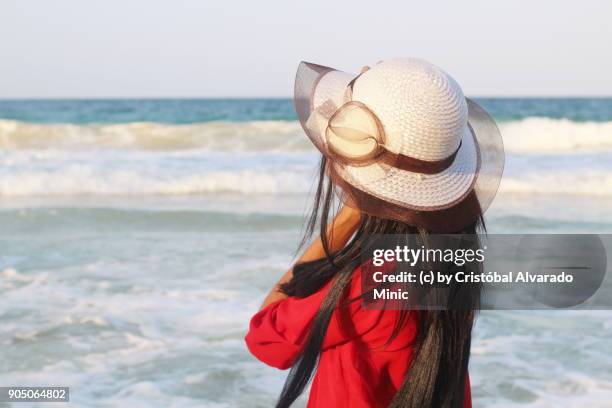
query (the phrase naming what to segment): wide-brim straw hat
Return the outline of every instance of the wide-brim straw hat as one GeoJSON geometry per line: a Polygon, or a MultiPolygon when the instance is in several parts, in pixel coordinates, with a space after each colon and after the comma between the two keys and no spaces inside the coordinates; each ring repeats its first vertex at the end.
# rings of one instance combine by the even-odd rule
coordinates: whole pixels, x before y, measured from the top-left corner
{"type": "Polygon", "coordinates": [[[344,200],[365,212],[379,217],[397,220],[438,233],[457,232],[474,222],[490,205],[498,189],[504,165],[504,153],[501,135],[493,119],[482,107],[465,97],[458,83],[441,69],[423,60],[414,58],[400,58],[382,61],[363,73],[355,75],[312,63],[301,62],[296,76],[294,97],[295,107],[303,128],[318,150],[329,159],[328,174],[340,189],[344,200]]]}

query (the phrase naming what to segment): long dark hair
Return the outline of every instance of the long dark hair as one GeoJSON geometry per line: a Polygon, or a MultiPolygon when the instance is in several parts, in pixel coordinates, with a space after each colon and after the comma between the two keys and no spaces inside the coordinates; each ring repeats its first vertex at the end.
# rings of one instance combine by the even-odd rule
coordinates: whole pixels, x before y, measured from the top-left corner
{"type": "MultiPolygon", "coordinates": [[[[325,253],[324,258],[295,265],[292,279],[280,288],[288,295],[302,297],[311,295],[332,279],[331,286],[317,313],[302,351],[290,371],[276,406],[280,408],[289,407],[304,390],[310,381],[316,368],[323,340],[333,313],[346,295],[354,271],[361,263],[361,249],[367,247],[374,234],[415,234],[426,240],[429,232],[421,228],[363,213],[357,230],[345,247],[335,252],[331,252],[326,231],[334,205],[334,185],[326,173],[327,160],[322,158],[314,203],[301,246],[308,242],[318,224],[325,253]]],[[[464,395],[474,316],[473,307],[469,307],[458,310],[419,311],[417,322],[418,333],[415,341],[411,364],[403,382],[390,404],[391,408],[454,408],[463,406],[464,395]]],[[[482,216],[477,221],[463,230],[455,233],[474,234],[485,227],[482,216]]],[[[388,344],[399,332],[407,321],[408,311],[402,310],[388,344]]],[[[476,300],[471,306],[478,306],[476,300]]]]}

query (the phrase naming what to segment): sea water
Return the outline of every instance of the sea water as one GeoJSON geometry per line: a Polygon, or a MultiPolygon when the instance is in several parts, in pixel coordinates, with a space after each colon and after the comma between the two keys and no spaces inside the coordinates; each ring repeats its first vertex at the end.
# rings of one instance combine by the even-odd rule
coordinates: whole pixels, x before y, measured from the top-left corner
{"type": "MultiPolygon", "coordinates": [[[[268,290],[294,259],[319,157],[297,123],[289,99],[252,99],[248,100],[108,100],[0,101],[0,385],[71,386],[70,403],[56,406],[209,407],[272,407],[287,374],[264,366],[247,353],[243,340],[249,320],[268,290]]],[[[506,148],[506,169],[498,197],[487,214],[489,233],[612,233],[612,99],[479,99],[498,121],[506,148]]],[[[470,367],[475,406],[518,407],[605,407],[612,398],[612,311],[482,312],[476,327],[470,367]]]]}

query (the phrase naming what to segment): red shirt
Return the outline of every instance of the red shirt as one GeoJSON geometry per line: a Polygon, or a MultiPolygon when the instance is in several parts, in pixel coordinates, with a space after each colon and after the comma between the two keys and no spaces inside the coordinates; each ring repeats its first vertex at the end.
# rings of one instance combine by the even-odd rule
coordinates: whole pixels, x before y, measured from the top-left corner
{"type": "MultiPolygon", "coordinates": [[[[361,308],[361,300],[350,302],[349,306],[335,309],[324,340],[317,370],[311,387],[308,408],[323,407],[348,407],[352,408],[387,407],[401,385],[410,364],[413,350],[412,344],[416,334],[416,313],[410,313],[407,324],[389,345],[384,345],[390,337],[399,311],[391,310],[369,310],[361,308]]],[[[330,286],[330,282],[320,290],[305,298],[290,297],[267,306],[251,318],[249,331],[245,339],[250,352],[264,363],[283,370],[291,367],[304,344],[310,326],[330,286]]],[[[361,268],[354,272],[349,298],[355,298],[361,294],[361,268]]],[[[467,381],[464,408],[471,408],[470,385],[467,381]]]]}

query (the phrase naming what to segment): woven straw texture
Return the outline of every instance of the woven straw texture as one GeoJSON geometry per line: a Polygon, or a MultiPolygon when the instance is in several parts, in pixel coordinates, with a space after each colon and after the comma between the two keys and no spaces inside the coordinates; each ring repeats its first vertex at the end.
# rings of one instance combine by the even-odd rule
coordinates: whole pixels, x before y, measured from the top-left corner
{"type": "MultiPolygon", "coordinates": [[[[374,112],[384,127],[385,137],[385,148],[393,152],[428,161],[442,160],[452,154],[461,145],[453,164],[442,172],[430,175],[410,172],[379,163],[363,166],[352,166],[335,163],[337,173],[352,185],[374,196],[407,208],[419,210],[434,210],[450,207],[467,195],[475,182],[478,165],[478,152],[475,141],[468,127],[468,111],[465,97],[457,82],[442,70],[423,60],[411,58],[385,60],[361,75],[354,84],[352,100],[361,102],[374,112]]],[[[322,113],[321,117],[328,116],[346,101],[346,86],[355,76],[339,71],[330,71],[322,76],[317,82],[312,99],[313,111],[322,113]]],[[[319,123],[319,130],[323,127],[324,123],[319,123]]]]}

